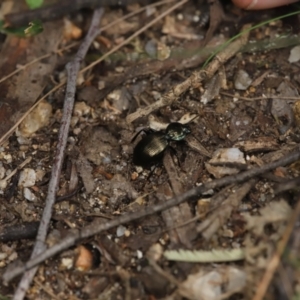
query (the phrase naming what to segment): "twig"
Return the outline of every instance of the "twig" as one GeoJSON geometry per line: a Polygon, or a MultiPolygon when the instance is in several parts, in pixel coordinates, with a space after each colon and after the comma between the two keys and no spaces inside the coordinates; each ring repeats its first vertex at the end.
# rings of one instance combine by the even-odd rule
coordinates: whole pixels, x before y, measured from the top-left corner
{"type": "Polygon", "coordinates": [[[284,251],[292,232],[294,227],[297,222],[298,218],[300,214],[300,199],[298,199],[297,204],[297,205],[287,226],[282,236],[283,237],[281,241],[279,243],[276,251],[268,264],[264,275],[258,287],[255,296],[251,299],[254,300],[259,300],[263,299],[270,283],[278,266],[280,262],[280,259],[284,251]]]}
{"type": "Polygon", "coordinates": [[[6,182],[16,174],[17,172],[18,171],[24,168],[32,159],[32,157],[30,156],[28,157],[17,167],[3,179],[0,181],[6,182]]]}
{"type": "MultiPolygon", "coordinates": [[[[0,138],[0,145],[12,134],[19,125],[25,118],[42,100],[47,98],[50,95],[66,84],[66,83],[65,79],[63,81],[49,91],[49,92],[39,99],[37,101],[15,124],[13,127],[0,138]]],[[[81,74],[87,71],[104,60],[105,59],[110,55],[128,43],[138,35],[135,33],[118,45],[102,56],[97,60],[78,72],[81,74]]],[[[168,0],[164,1],[158,2],[148,6],[147,7],[153,7],[171,2],[175,2],[172,0],[168,0]]],[[[107,25],[103,27],[103,30],[118,23],[119,18],[118,20],[107,25]]],[[[147,26],[145,26],[139,30],[139,35],[143,32],[149,27],[147,23],[147,26]]],[[[163,17],[165,16],[165,12],[164,14],[159,16],[154,20],[157,22],[163,17]]],[[[142,11],[145,10],[146,6],[137,12],[137,13],[142,11]]],[[[171,10],[177,8],[179,4],[177,4],[175,8],[173,7],[172,6],[171,10]]],[[[154,23],[150,25],[152,25],[156,22],[152,22],[154,23]]],[[[168,9],[168,13],[170,12],[168,9]]]]}
{"type": "Polygon", "coordinates": [[[27,25],[33,20],[39,19],[44,22],[59,18],[63,16],[79,10],[83,8],[91,8],[101,7],[109,5],[127,5],[133,3],[139,2],[143,2],[143,0],[88,0],[65,0],[63,1],[59,1],[52,5],[48,5],[37,9],[8,14],[4,16],[7,25],[17,27],[21,25],[27,25]]]}
{"type": "Polygon", "coordinates": [[[56,54],[70,49],[79,44],[77,43],[79,42],[75,42],[65,47],[58,49],[55,51],[46,54],[34,59],[28,63],[19,67],[15,70],[6,76],[5,76],[0,79],[0,83],[1,83],[18,73],[22,71],[25,71],[27,67],[31,66],[31,65],[40,61],[51,56],[56,54]]]}
{"type": "Polygon", "coordinates": [[[246,97],[232,94],[225,92],[220,92],[220,94],[226,96],[239,99],[241,100],[250,101],[264,100],[273,99],[291,100],[300,100],[300,97],[289,97],[274,95],[267,95],[260,97],[256,97],[250,98],[252,97],[246,97]]]}
{"type": "MultiPolygon", "coordinates": [[[[86,37],[80,47],[75,57],[66,67],[68,73],[68,77],[65,98],[62,119],[59,134],[56,154],[49,184],[45,207],[43,212],[34,248],[31,257],[34,258],[46,249],[45,240],[52,213],[52,208],[55,202],[57,188],[58,188],[59,181],[69,130],[70,122],[74,104],[74,100],[76,89],[76,81],[81,62],[84,58],[90,46],[94,39],[99,33],[99,25],[101,17],[103,13],[103,9],[99,8],[94,12],[90,27],[86,37]]],[[[30,284],[38,268],[34,268],[24,274],[18,286],[13,299],[18,300],[23,299],[30,284]]]]}
{"type": "Polygon", "coordinates": [[[5,242],[18,240],[25,239],[33,239],[36,237],[38,229],[40,223],[39,221],[35,221],[33,222],[25,222],[21,224],[18,224],[7,227],[0,227],[0,242],[6,243],[5,242]]]}
{"type": "Polygon", "coordinates": [[[57,300],[61,300],[61,297],[56,296],[50,288],[46,287],[47,286],[39,281],[40,280],[35,279],[34,282],[51,297],[51,299],[57,300]]]}
{"type": "Polygon", "coordinates": [[[219,188],[226,185],[236,183],[241,183],[254,177],[270,171],[280,166],[291,164],[300,158],[300,145],[298,145],[293,152],[276,161],[263,166],[262,167],[249,170],[236,175],[229,176],[209,182],[186,192],[179,196],[162,203],[139,210],[141,211],[126,214],[116,219],[101,224],[96,227],[92,226],[87,226],[80,231],[74,230],[61,242],[45,251],[37,257],[32,259],[22,266],[19,266],[6,271],[3,277],[4,281],[8,281],[49,258],[74,245],[80,240],[90,237],[117,226],[123,224],[145,217],[149,215],[163,211],[188,200],[195,200],[199,198],[202,193],[210,189],[219,188]]]}
{"type": "Polygon", "coordinates": [[[240,38],[231,43],[230,45],[217,55],[215,57],[209,65],[204,69],[194,73],[188,78],[183,82],[172,88],[164,95],[159,100],[148,106],[142,109],[139,109],[135,112],[127,116],[126,120],[129,124],[141,117],[145,116],[162,107],[169,105],[176,99],[190,88],[196,88],[200,86],[201,82],[212,77],[218,70],[222,64],[223,64],[236,54],[246,43],[248,39],[249,34],[249,30],[250,25],[245,25],[242,30],[243,33],[240,38]]]}
{"type": "Polygon", "coordinates": [[[241,185],[234,185],[235,192],[230,194],[225,197],[224,201],[222,201],[222,205],[216,205],[215,210],[208,216],[198,225],[196,229],[197,233],[201,233],[205,240],[210,240],[213,235],[219,228],[225,224],[230,217],[232,213],[232,211],[236,209],[240,204],[242,200],[249,192],[254,185],[255,185],[256,181],[255,179],[251,179],[241,185]]]}
{"type": "Polygon", "coordinates": [[[89,65],[81,70],[80,69],[80,73],[84,73],[88,70],[92,68],[108,57],[108,56],[130,42],[132,40],[143,32],[150,27],[169,14],[173,11],[181,6],[187,2],[189,1],[187,0],[183,0],[178,3],[175,4],[164,12],[155,18],[137,31],[117,46],[115,47],[97,60],[93,62],[89,65]]]}
{"type": "Polygon", "coordinates": [[[8,139],[11,134],[13,134],[16,129],[26,117],[26,116],[36,108],[41,101],[45,99],[51,94],[60,88],[65,85],[66,82],[62,82],[56,86],[50,91],[37,101],[31,108],[27,110],[25,114],[21,116],[15,124],[0,138],[0,145],[6,140],[8,139]]]}
{"type": "Polygon", "coordinates": [[[150,265],[156,272],[167,280],[172,284],[178,288],[180,287],[180,283],[173,275],[168,272],[164,271],[157,263],[154,259],[147,257],[149,265],[150,265]]]}
{"type": "MultiPolygon", "coordinates": [[[[33,64],[58,53],[68,50],[78,45],[80,43],[78,42],[74,42],[74,43],[59,49],[51,53],[46,54],[35,59],[24,65],[23,65],[12,72],[8,75],[0,79],[0,83],[8,79],[14,75],[22,71],[26,70],[27,67],[33,64]]],[[[164,1],[157,2],[150,5],[145,6],[126,15],[117,19],[114,21],[102,27],[101,28],[101,32],[102,32],[116,25],[121,22],[138,14],[142,12],[148,8],[162,5],[176,1],[174,0],[162,0],[164,1]]]]}

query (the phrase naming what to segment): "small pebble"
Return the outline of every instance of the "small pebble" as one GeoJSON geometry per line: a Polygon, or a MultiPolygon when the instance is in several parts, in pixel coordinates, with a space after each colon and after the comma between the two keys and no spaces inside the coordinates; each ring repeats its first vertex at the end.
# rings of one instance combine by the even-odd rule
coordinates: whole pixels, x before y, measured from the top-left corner
{"type": "Polygon", "coordinates": [[[34,170],[30,168],[25,168],[21,171],[18,184],[19,187],[30,187],[34,185],[36,181],[36,174],[35,170],[34,170]]]}
{"type": "Polygon", "coordinates": [[[30,189],[26,187],[25,189],[24,187],[23,194],[26,200],[30,201],[34,201],[36,200],[36,196],[34,194],[30,189]]]}
{"type": "Polygon", "coordinates": [[[46,100],[40,102],[37,106],[23,121],[20,125],[19,127],[19,131],[16,133],[20,136],[26,137],[30,136],[37,131],[43,127],[49,124],[50,118],[52,115],[52,105],[47,102],[46,100]]]}
{"type": "Polygon", "coordinates": [[[251,85],[252,81],[252,80],[247,72],[243,70],[238,70],[238,71],[235,78],[234,85],[237,90],[245,90],[251,85]]]}
{"type": "Polygon", "coordinates": [[[291,49],[289,58],[288,59],[289,62],[292,63],[298,62],[300,59],[300,45],[298,45],[291,49]]]}
{"type": "Polygon", "coordinates": [[[71,269],[73,266],[73,259],[71,258],[63,258],[61,262],[61,265],[63,269],[71,269]]]}
{"type": "Polygon", "coordinates": [[[116,234],[117,237],[121,237],[125,234],[126,228],[127,227],[125,227],[121,225],[117,227],[116,234]]]}

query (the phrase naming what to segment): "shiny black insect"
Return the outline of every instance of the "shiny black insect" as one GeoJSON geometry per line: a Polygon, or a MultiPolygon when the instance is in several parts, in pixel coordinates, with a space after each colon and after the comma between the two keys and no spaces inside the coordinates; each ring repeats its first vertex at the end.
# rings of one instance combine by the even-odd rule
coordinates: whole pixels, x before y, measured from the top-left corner
{"type": "Polygon", "coordinates": [[[133,154],[133,161],[135,165],[144,166],[149,165],[158,161],[162,158],[164,151],[168,148],[170,141],[180,141],[184,139],[191,131],[189,126],[176,122],[174,122],[169,124],[165,131],[153,132],[147,135],[135,146],[133,154]]]}

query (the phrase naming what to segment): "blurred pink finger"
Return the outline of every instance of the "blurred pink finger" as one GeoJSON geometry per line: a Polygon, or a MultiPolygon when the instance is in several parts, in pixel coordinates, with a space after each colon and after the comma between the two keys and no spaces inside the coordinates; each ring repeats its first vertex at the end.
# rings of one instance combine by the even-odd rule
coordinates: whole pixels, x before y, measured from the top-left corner
{"type": "Polygon", "coordinates": [[[297,0],[232,0],[233,3],[237,6],[244,9],[251,10],[258,10],[271,8],[285,5],[299,1],[297,0]]]}

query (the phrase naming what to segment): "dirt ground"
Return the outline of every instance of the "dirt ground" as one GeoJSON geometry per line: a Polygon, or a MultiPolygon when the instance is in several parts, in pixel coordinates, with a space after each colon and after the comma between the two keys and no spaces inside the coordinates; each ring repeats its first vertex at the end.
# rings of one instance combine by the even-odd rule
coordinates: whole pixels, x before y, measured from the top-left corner
{"type": "MultiPolygon", "coordinates": [[[[144,5],[135,4],[106,8],[101,21],[102,27],[132,12],[132,17],[104,30],[94,41],[79,68],[89,70],[78,75],[76,96],[64,158],[46,242],[48,248],[64,240],[72,230],[100,227],[125,215],[138,216],[142,209],[160,205],[184,195],[186,201],[163,210],[117,223],[109,229],[79,240],[41,264],[26,295],[27,299],[288,299],[298,299],[300,294],[299,259],[299,158],[283,162],[299,149],[300,135],[300,62],[299,13],[279,20],[282,15],[296,11],[297,7],[292,6],[261,12],[247,12],[239,10],[228,1],[221,2],[225,17],[209,15],[209,5],[196,1],[188,1],[164,17],[93,67],[89,66],[172,6],[173,1],[138,12],[144,5]],[[161,155],[156,161],[148,160],[142,167],[133,164],[134,149],[139,142],[159,131],[167,139],[167,125],[177,122],[187,125],[191,132],[180,141],[171,140],[159,150],[162,141],[156,141],[155,148],[161,155]],[[206,60],[214,53],[221,57],[227,46],[226,41],[239,33],[246,24],[253,26],[272,19],[261,26],[250,30],[246,43],[227,59],[206,60]],[[175,94],[182,83],[201,74],[201,70],[208,72],[203,81],[193,82],[182,92],[175,94]],[[145,110],[171,95],[178,95],[156,109],[145,110]],[[211,36],[207,35],[210,20],[217,25],[211,36]],[[254,173],[265,166],[270,169],[254,173]],[[282,163],[271,165],[281,159],[282,163]]],[[[43,33],[27,40],[11,35],[1,35],[0,110],[1,127],[0,132],[0,275],[4,275],[9,265],[18,261],[27,262],[30,258],[47,196],[62,118],[65,93],[66,65],[74,56],[88,30],[92,15],[92,9],[83,9],[56,20],[45,22],[43,33]],[[48,93],[31,112],[32,104],[48,93]],[[17,69],[16,75],[4,78],[17,69]],[[26,118],[17,126],[24,113],[26,118]]],[[[0,299],[12,299],[21,277],[19,276],[9,282],[0,284],[0,299]]]]}

